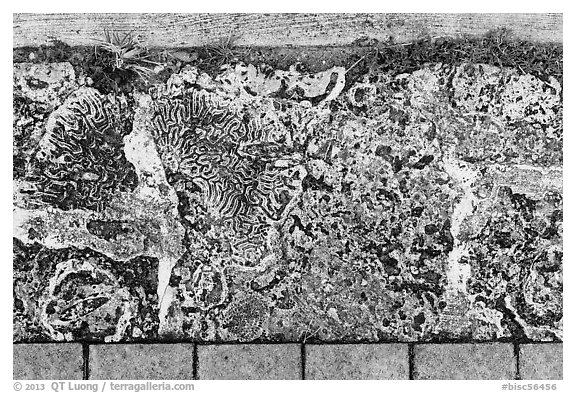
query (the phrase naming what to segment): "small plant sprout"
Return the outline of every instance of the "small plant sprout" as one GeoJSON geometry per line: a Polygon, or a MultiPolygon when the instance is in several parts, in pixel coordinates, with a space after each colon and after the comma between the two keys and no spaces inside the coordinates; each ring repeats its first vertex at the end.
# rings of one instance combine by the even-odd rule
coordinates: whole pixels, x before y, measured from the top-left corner
{"type": "Polygon", "coordinates": [[[204,46],[204,49],[207,54],[206,61],[216,63],[218,67],[231,62],[237,59],[239,55],[246,51],[240,51],[236,45],[236,43],[240,37],[231,33],[226,37],[219,38],[215,43],[208,44],[204,46]]]}
{"type": "Polygon", "coordinates": [[[147,48],[143,47],[133,35],[131,31],[122,36],[117,32],[112,32],[105,30],[104,33],[105,37],[104,40],[97,40],[100,42],[99,47],[105,51],[111,53],[114,57],[114,61],[113,65],[115,69],[125,70],[129,70],[138,74],[141,78],[146,80],[152,75],[153,71],[145,65],[162,65],[148,59],[150,55],[147,54],[147,48]]]}

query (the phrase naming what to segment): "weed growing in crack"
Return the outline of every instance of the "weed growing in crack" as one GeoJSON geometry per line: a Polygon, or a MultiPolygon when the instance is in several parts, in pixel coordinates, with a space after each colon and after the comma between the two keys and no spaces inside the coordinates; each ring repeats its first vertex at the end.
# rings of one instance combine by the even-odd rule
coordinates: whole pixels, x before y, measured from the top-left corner
{"type": "Polygon", "coordinates": [[[442,37],[434,37],[424,38],[410,43],[393,45],[383,45],[377,49],[377,65],[384,70],[390,70],[396,73],[412,72],[421,67],[422,63],[442,63],[447,64],[480,63],[494,65],[500,67],[509,67],[518,69],[524,74],[531,74],[546,82],[551,75],[562,83],[563,78],[562,63],[562,46],[551,44],[536,44],[516,38],[507,28],[500,28],[488,32],[482,37],[463,36],[458,38],[442,37]]]}
{"type": "Polygon", "coordinates": [[[241,50],[236,44],[240,37],[232,34],[231,34],[226,37],[219,38],[215,43],[205,45],[202,52],[202,60],[216,69],[220,69],[225,64],[234,62],[239,60],[240,57],[247,55],[250,49],[241,50]]]}
{"type": "Polygon", "coordinates": [[[118,33],[105,30],[104,32],[105,36],[104,40],[99,40],[99,48],[109,53],[113,56],[112,65],[114,69],[132,71],[145,80],[149,79],[153,72],[148,66],[161,64],[150,60],[149,59],[148,49],[141,45],[137,38],[133,36],[132,32],[127,33],[122,36],[118,33]]]}

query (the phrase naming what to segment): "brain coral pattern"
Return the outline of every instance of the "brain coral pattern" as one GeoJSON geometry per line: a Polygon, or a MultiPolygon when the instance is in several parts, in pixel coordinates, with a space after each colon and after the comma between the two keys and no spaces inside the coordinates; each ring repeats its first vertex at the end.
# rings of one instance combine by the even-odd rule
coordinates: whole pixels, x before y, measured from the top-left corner
{"type": "Polygon", "coordinates": [[[35,187],[33,198],[38,202],[52,205],[64,210],[69,210],[81,208],[101,212],[114,193],[134,190],[137,180],[133,165],[127,161],[124,155],[122,138],[131,131],[131,120],[127,112],[122,110],[121,105],[93,89],[81,89],[70,96],[61,107],[53,113],[48,122],[47,129],[36,154],[30,165],[27,178],[35,187]]]}
{"type": "MultiPolygon", "coordinates": [[[[231,243],[234,257],[243,265],[252,265],[260,259],[264,251],[267,231],[273,223],[280,220],[298,190],[298,182],[290,182],[296,171],[282,143],[274,139],[271,126],[263,126],[256,118],[242,117],[230,107],[220,103],[214,95],[201,91],[193,90],[180,98],[165,98],[158,100],[155,108],[153,134],[170,184],[177,190],[202,196],[196,211],[203,210],[203,215],[223,233],[220,237],[231,243]]],[[[194,207],[189,206],[183,214],[199,219],[194,207]]]]}

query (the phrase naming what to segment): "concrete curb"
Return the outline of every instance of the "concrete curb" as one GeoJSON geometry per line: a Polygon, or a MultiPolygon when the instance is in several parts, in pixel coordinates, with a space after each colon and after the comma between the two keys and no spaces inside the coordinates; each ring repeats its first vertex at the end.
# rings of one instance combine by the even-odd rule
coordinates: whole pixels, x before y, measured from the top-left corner
{"type": "Polygon", "coordinates": [[[536,42],[562,42],[563,14],[425,14],[370,14],[147,14],[13,14],[13,47],[45,45],[56,39],[71,45],[94,45],[97,39],[102,38],[105,30],[123,33],[134,32],[146,46],[167,48],[200,46],[213,43],[230,36],[232,31],[238,39],[234,42],[240,46],[301,46],[348,45],[361,38],[374,39],[385,42],[391,39],[395,42],[409,42],[424,36],[443,36],[456,37],[462,34],[480,36],[491,30],[504,27],[519,38],[536,42]]]}

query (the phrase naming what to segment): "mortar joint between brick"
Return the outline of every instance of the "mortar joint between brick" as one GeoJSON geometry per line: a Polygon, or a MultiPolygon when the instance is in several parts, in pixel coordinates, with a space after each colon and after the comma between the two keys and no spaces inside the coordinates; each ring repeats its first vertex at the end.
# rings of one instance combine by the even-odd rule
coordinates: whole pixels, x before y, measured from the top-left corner
{"type": "Polygon", "coordinates": [[[198,373],[199,365],[198,348],[198,344],[195,342],[193,345],[193,377],[194,381],[199,379],[198,373]]]}
{"type": "Polygon", "coordinates": [[[521,379],[520,370],[520,344],[516,341],[513,345],[514,356],[515,362],[516,372],[515,377],[516,381],[521,379]]]}
{"type": "Polygon", "coordinates": [[[306,345],[305,343],[301,343],[300,352],[301,362],[301,379],[304,380],[306,379],[306,345]]]}
{"type": "Polygon", "coordinates": [[[88,380],[90,376],[89,362],[90,352],[89,344],[83,342],[82,347],[83,367],[83,380],[88,380]]]}
{"type": "Polygon", "coordinates": [[[408,343],[408,379],[410,380],[414,380],[414,348],[415,344],[413,343],[408,343]]]}

